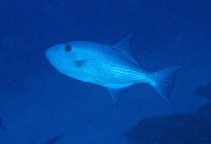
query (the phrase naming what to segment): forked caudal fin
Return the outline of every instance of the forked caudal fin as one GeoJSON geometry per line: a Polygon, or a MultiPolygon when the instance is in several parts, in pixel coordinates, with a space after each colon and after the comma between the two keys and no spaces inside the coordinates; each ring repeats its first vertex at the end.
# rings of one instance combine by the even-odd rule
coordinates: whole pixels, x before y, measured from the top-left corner
{"type": "Polygon", "coordinates": [[[170,97],[173,90],[175,84],[176,74],[179,69],[181,69],[181,67],[177,66],[179,67],[172,67],[156,72],[153,73],[152,76],[154,80],[152,83],[150,83],[156,90],[162,98],[163,98],[169,101],[170,99],[171,101],[171,97],[170,97]]]}

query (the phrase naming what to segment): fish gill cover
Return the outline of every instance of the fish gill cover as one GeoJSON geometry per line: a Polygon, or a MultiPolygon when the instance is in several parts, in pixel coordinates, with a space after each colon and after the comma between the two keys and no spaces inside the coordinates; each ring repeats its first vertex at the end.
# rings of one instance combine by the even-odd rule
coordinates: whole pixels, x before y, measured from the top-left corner
{"type": "Polygon", "coordinates": [[[66,144],[122,144],[142,142],[145,144],[170,142],[174,143],[178,142],[185,143],[189,140],[194,143],[210,143],[210,122],[209,96],[211,77],[211,26],[211,0],[106,0],[38,0],[34,1],[22,0],[0,0],[0,144],[43,144],[47,143],[66,144]],[[50,66],[45,56],[45,50],[49,47],[61,43],[78,40],[93,41],[111,46],[125,36],[132,33],[134,35],[131,42],[132,55],[140,66],[147,70],[152,71],[174,65],[183,66],[178,74],[175,87],[172,96],[172,104],[157,96],[156,91],[148,85],[138,84],[125,90],[121,95],[118,108],[114,106],[107,90],[95,85],[79,82],[61,75],[50,66]],[[208,105],[204,110],[198,111],[203,105],[208,105]],[[186,132],[187,128],[191,132],[186,132]],[[160,132],[160,135],[154,132],[160,132]],[[166,138],[162,135],[166,134],[166,138]]]}

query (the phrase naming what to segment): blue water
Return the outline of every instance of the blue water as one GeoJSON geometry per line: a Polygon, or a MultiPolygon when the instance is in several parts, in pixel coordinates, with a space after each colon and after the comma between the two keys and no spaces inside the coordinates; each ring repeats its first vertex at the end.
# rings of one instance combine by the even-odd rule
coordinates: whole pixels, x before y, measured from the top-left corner
{"type": "Polygon", "coordinates": [[[0,144],[149,144],[153,143],[164,144],[200,144],[211,144],[211,107],[210,100],[211,94],[211,0],[205,0],[88,0],[38,0],[34,1],[22,0],[0,0],[0,127],[0,144]],[[179,65],[183,68],[178,72],[176,84],[172,95],[173,103],[165,101],[148,85],[138,84],[129,88],[122,94],[118,108],[114,105],[108,91],[102,87],[74,80],[59,73],[51,66],[44,54],[47,48],[59,43],[76,40],[85,40],[108,44],[115,44],[129,34],[133,34],[131,45],[133,55],[142,68],[151,71],[156,71],[170,66],[179,65]]]}

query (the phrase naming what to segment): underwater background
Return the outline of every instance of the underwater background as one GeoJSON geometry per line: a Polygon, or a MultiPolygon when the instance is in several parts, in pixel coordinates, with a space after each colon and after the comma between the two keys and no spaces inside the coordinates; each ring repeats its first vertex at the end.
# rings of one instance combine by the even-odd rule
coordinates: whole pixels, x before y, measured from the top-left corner
{"type": "Polygon", "coordinates": [[[211,27],[211,0],[206,0],[81,0],[9,0],[0,0],[0,144],[211,144],[211,27]],[[183,68],[178,72],[175,88],[172,95],[173,103],[168,102],[161,98],[151,86],[143,84],[137,84],[129,88],[122,94],[118,108],[114,105],[107,89],[99,86],[75,80],[61,74],[52,67],[45,56],[45,50],[54,45],[68,41],[81,40],[91,41],[110,45],[115,44],[129,34],[133,34],[131,45],[133,55],[142,68],[153,72],[171,66],[179,65],[183,68]]]}

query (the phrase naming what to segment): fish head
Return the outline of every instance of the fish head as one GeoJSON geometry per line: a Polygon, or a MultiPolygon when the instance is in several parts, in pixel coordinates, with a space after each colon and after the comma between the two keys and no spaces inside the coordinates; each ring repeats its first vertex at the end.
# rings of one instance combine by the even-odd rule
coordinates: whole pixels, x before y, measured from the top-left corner
{"type": "Polygon", "coordinates": [[[47,49],[45,53],[50,63],[60,72],[71,77],[79,79],[80,75],[82,75],[84,71],[86,68],[87,63],[91,57],[89,54],[91,53],[90,50],[87,45],[82,43],[76,42],[69,42],[67,43],[56,45],[47,49]]]}
{"type": "Polygon", "coordinates": [[[73,56],[74,58],[74,51],[73,47],[69,44],[58,44],[60,45],[56,45],[47,49],[45,53],[48,59],[53,66],[57,68],[58,67],[71,66],[74,59],[73,56]]]}

